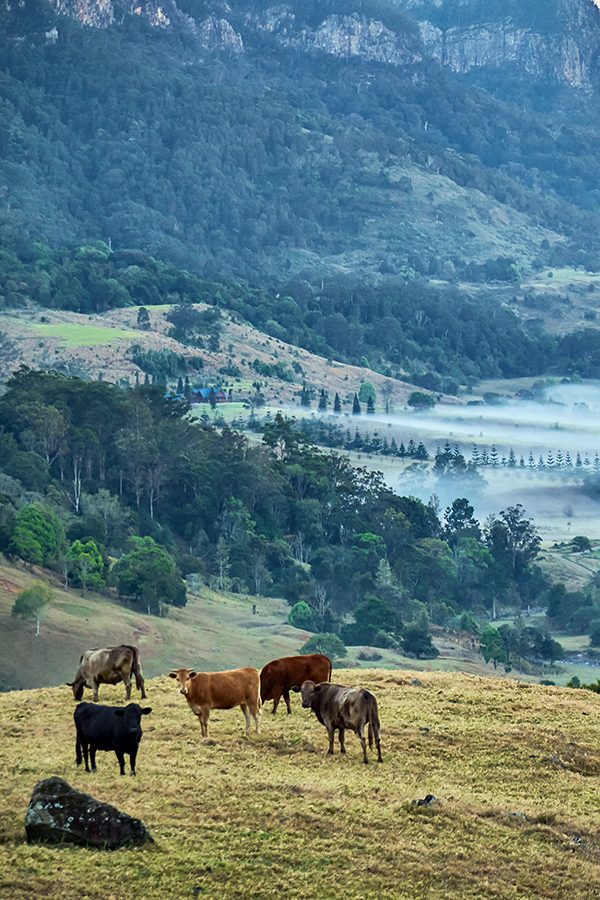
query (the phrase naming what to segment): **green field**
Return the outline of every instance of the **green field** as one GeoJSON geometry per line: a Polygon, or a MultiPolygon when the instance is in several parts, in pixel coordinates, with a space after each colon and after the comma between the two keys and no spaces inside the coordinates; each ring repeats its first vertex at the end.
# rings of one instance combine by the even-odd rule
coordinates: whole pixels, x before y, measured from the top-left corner
{"type": "Polygon", "coordinates": [[[28,326],[43,338],[59,340],[68,347],[89,347],[105,345],[121,340],[140,341],[140,334],[134,331],[123,329],[81,324],[60,323],[36,324],[28,326]]]}
{"type": "MultiPolygon", "coordinates": [[[[326,756],[326,732],[294,695],[292,716],[263,711],[262,734],[244,739],[240,710],[213,713],[208,740],[201,739],[198,724],[171,681],[163,677],[146,683],[153,712],[145,721],[136,779],[119,777],[115,755],[99,753],[97,773],[87,775],[74,764],[73,700],[67,687],[0,695],[0,768],[0,897],[13,900],[44,896],[76,900],[187,898],[330,898],[415,900],[436,898],[587,899],[595,896],[600,874],[600,814],[595,785],[600,772],[600,705],[592,693],[457,675],[423,675],[415,686],[410,671],[336,671],[336,681],[370,687],[379,698],[384,764],[362,765],[357,738],[347,735],[347,756],[326,756]],[[54,774],[145,821],[156,843],[148,848],[112,852],[26,845],[23,820],[34,783],[54,774]],[[417,807],[414,802],[432,793],[437,799],[431,806],[417,807]]],[[[104,689],[104,702],[123,702],[119,686],[104,689]]]]}

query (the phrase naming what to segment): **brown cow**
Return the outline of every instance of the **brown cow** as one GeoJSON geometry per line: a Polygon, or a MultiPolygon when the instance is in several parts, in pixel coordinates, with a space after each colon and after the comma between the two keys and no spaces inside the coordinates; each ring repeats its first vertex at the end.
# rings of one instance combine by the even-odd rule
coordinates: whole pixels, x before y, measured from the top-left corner
{"type": "Polygon", "coordinates": [[[345,754],[345,730],[349,728],[359,736],[362,747],[364,764],[368,763],[363,727],[368,726],[369,748],[373,749],[374,739],[376,744],[379,762],[383,761],[381,752],[380,735],[380,723],[376,698],[369,690],[325,683],[316,684],[311,681],[306,681],[301,688],[303,708],[312,708],[318,719],[328,730],[329,738],[329,754],[333,754],[335,730],[339,731],[340,753],[345,754]]]}
{"type": "Polygon", "coordinates": [[[180,692],[186,699],[193,713],[198,716],[203,737],[208,736],[208,722],[211,709],[229,709],[239,706],[244,714],[246,721],[246,736],[250,732],[251,715],[254,719],[256,733],[260,731],[260,709],[259,672],[254,668],[247,667],[228,671],[200,673],[189,669],[179,669],[169,673],[169,677],[176,679],[180,686],[180,692]]]}
{"type": "Polygon", "coordinates": [[[85,687],[92,689],[94,701],[98,701],[98,688],[100,684],[116,684],[123,681],[126,688],[126,698],[129,702],[131,695],[131,679],[133,674],[142,699],[146,698],[145,686],[140,663],[139,652],[136,647],[128,645],[120,645],[116,647],[89,650],[82,654],[79,661],[79,668],[73,682],[66,684],[72,687],[75,700],[81,701],[85,687]]]}
{"type": "Polygon", "coordinates": [[[327,656],[320,654],[312,654],[276,659],[266,664],[260,672],[261,700],[263,704],[269,700],[273,700],[273,714],[275,715],[282,695],[287,708],[287,713],[291,715],[290,690],[298,692],[305,681],[309,680],[315,682],[327,682],[331,680],[332,665],[330,660],[327,656]]]}

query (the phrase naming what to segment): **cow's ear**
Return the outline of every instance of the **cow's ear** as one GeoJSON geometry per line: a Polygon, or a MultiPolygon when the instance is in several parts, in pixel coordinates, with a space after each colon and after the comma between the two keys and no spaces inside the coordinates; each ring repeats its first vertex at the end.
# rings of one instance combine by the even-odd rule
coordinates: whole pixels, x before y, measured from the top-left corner
{"type": "Polygon", "coordinates": [[[189,679],[196,677],[197,673],[196,671],[192,670],[187,673],[189,679]]]}
{"type": "Polygon", "coordinates": [[[117,717],[123,717],[125,714],[125,709],[116,709],[115,708],[114,713],[117,717]]]}
{"type": "Polygon", "coordinates": [[[175,671],[171,671],[173,672],[168,673],[168,677],[175,679],[177,678],[177,674],[175,671]]]}
{"type": "Polygon", "coordinates": [[[152,708],[150,707],[146,707],[141,710],[142,715],[147,715],[151,713],[152,712],[152,708]]]}

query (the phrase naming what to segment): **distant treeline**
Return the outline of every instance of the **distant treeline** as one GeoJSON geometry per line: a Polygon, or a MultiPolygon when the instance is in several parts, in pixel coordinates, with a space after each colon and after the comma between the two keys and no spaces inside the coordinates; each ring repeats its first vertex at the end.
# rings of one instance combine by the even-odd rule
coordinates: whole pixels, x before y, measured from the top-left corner
{"type": "MultiPolygon", "coordinates": [[[[400,376],[410,370],[417,383],[457,393],[458,385],[482,377],[534,375],[554,370],[589,377],[600,375],[600,347],[595,329],[554,338],[542,332],[527,333],[513,312],[498,305],[495,300],[469,299],[453,288],[435,289],[423,281],[388,280],[385,285],[371,286],[341,277],[328,279],[324,284],[312,285],[307,282],[254,286],[243,281],[207,280],[136,250],[112,251],[102,242],[61,251],[9,232],[0,253],[0,309],[23,308],[30,300],[50,308],[93,314],[115,308],[172,303],[182,310],[173,322],[171,334],[196,346],[218,347],[218,308],[230,311],[273,336],[325,356],[377,368],[385,374],[400,376]],[[185,314],[184,308],[195,302],[209,303],[214,310],[185,314]]],[[[289,381],[293,376],[288,367],[275,363],[271,374],[289,381]]]]}
{"type": "MultiPolygon", "coordinates": [[[[600,474],[600,454],[597,450],[592,458],[589,452],[550,450],[544,455],[534,456],[533,452],[517,455],[512,447],[506,455],[501,455],[495,445],[480,447],[474,444],[469,460],[457,443],[453,446],[447,441],[443,447],[437,446],[429,451],[422,441],[417,442],[412,438],[398,441],[395,436],[389,437],[380,431],[362,431],[357,427],[351,429],[329,419],[320,418],[300,418],[294,426],[313,443],[319,446],[349,450],[403,459],[410,458],[421,461],[432,459],[439,470],[442,460],[445,466],[448,460],[459,460],[473,468],[496,467],[533,471],[585,473],[600,474]]],[[[246,418],[240,417],[232,421],[232,427],[261,432],[272,423],[272,414],[260,417],[253,413],[246,418]]]]}

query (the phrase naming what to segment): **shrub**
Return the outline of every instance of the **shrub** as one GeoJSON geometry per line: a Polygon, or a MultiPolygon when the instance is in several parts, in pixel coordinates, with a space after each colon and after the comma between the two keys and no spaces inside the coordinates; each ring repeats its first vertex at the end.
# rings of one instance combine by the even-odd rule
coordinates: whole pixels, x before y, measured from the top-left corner
{"type": "Polygon", "coordinates": [[[340,638],[336,634],[324,632],[313,635],[300,649],[300,653],[305,655],[313,653],[321,653],[327,655],[332,661],[344,657],[346,653],[346,647],[340,638]]]}

